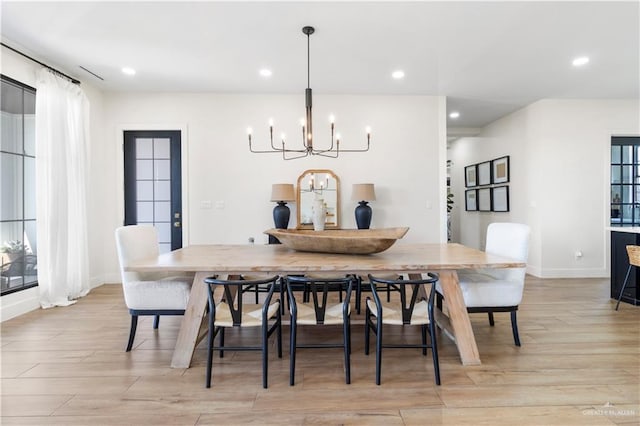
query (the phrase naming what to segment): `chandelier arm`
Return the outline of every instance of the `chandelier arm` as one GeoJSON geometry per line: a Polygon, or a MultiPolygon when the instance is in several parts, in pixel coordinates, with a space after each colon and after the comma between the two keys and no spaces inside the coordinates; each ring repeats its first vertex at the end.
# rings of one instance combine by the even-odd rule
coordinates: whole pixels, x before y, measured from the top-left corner
{"type": "Polygon", "coordinates": [[[279,148],[275,147],[273,141],[273,128],[274,127],[270,126],[270,143],[273,150],[279,150],[279,148]]]}
{"type": "Polygon", "coordinates": [[[252,143],[250,139],[249,144],[249,146],[250,152],[255,153],[281,153],[288,152],[303,153],[308,151],[306,150],[297,150],[281,148],[273,147],[273,149],[271,150],[257,150],[252,147],[252,143]]]}
{"type": "Polygon", "coordinates": [[[337,151],[331,151],[332,152],[336,154],[334,155],[330,155],[325,153],[330,151],[328,151],[324,151],[320,152],[316,151],[316,152],[312,154],[315,155],[330,158],[338,158],[339,154],[339,152],[337,151]]]}
{"type": "Polygon", "coordinates": [[[283,159],[286,160],[292,160],[301,158],[305,157],[309,155],[308,151],[304,151],[304,154],[287,158],[285,154],[285,152],[292,152],[290,151],[283,151],[283,159]]]}

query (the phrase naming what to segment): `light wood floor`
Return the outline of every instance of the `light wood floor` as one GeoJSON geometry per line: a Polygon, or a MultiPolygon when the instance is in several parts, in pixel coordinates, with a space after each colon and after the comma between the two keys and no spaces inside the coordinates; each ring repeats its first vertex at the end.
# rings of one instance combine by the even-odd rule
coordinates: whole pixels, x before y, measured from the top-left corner
{"type": "MultiPolygon", "coordinates": [[[[260,355],[256,352],[228,353],[224,359],[214,358],[213,388],[204,389],[205,349],[199,347],[191,369],[171,369],[169,365],[180,318],[162,317],[159,330],[153,331],[150,317],[140,322],[133,352],[124,353],[130,318],[125,308],[120,285],[103,285],[73,306],[33,312],[1,324],[2,424],[72,425],[167,424],[183,425],[236,424],[497,425],[603,425],[640,423],[640,308],[623,303],[617,313],[609,296],[608,279],[542,280],[528,277],[519,317],[522,347],[514,347],[508,314],[496,314],[496,327],[490,327],[484,313],[471,316],[483,364],[479,366],[462,367],[453,344],[441,333],[439,339],[442,386],[434,386],[431,356],[412,349],[384,349],[382,387],[374,384],[374,355],[363,356],[363,324],[353,325],[352,385],[345,385],[341,350],[298,350],[297,381],[294,387],[288,385],[288,349],[280,360],[273,350],[270,357],[269,389],[262,389],[260,355]]],[[[302,330],[301,336],[326,339],[338,333],[334,327],[318,331],[302,330]]],[[[387,338],[408,339],[418,336],[412,331],[387,332],[387,338]]],[[[248,340],[257,335],[249,333],[241,337],[248,340]]],[[[288,326],[283,337],[288,341],[288,326]]]]}

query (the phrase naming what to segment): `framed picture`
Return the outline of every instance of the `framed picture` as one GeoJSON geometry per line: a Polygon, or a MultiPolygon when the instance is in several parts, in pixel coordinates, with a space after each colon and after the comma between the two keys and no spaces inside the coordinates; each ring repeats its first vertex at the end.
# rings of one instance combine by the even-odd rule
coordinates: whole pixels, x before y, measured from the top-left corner
{"type": "Polygon", "coordinates": [[[469,190],[465,190],[465,210],[468,211],[477,211],[477,198],[476,200],[477,194],[477,190],[473,189],[469,190]]]}
{"type": "Polygon", "coordinates": [[[483,188],[477,190],[478,208],[479,211],[491,211],[492,204],[491,201],[491,193],[492,188],[483,188]]]}
{"type": "Polygon", "coordinates": [[[477,165],[477,180],[479,186],[490,185],[491,183],[491,164],[490,160],[477,165]]]}
{"type": "Polygon", "coordinates": [[[497,184],[509,182],[509,156],[505,156],[491,161],[492,167],[492,183],[497,184]]]}
{"type": "Polygon", "coordinates": [[[509,212],[509,186],[507,185],[492,188],[492,210],[495,212],[509,212]]]}
{"type": "Polygon", "coordinates": [[[466,166],[465,169],[465,187],[473,187],[477,186],[477,180],[476,165],[474,164],[475,165],[466,166]]]}

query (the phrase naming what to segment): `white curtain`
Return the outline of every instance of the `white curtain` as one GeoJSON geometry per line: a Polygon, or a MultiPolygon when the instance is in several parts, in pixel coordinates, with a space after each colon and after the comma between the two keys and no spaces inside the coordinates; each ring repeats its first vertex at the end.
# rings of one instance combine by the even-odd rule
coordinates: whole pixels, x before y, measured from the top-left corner
{"type": "Polygon", "coordinates": [[[38,261],[38,277],[40,292],[40,303],[43,308],[71,305],[74,300],[87,294],[90,288],[87,225],[87,183],[89,135],[89,101],[80,87],[43,68],[37,76],[36,93],[36,178],[38,261]]]}

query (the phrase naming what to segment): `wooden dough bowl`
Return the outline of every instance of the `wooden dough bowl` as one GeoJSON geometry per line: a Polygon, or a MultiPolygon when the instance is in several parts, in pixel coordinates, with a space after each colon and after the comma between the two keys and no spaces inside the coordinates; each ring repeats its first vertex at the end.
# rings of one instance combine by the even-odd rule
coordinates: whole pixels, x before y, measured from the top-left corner
{"type": "Polygon", "coordinates": [[[322,231],[285,229],[270,229],[263,232],[277,238],[284,246],[298,251],[347,254],[370,254],[382,252],[392,246],[396,240],[402,238],[408,231],[409,227],[373,229],[359,230],[354,229],[342,230],[326,230],[322,231]]]}

